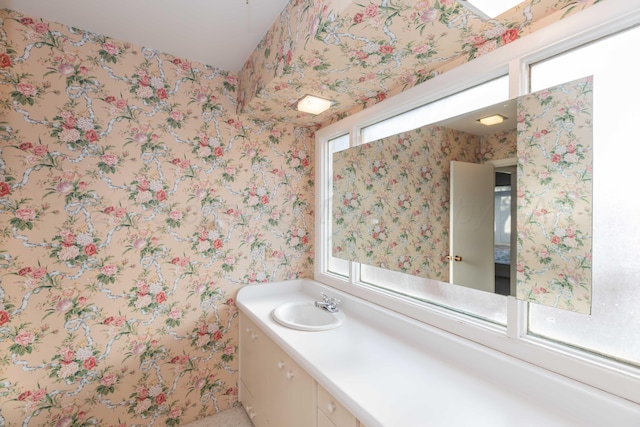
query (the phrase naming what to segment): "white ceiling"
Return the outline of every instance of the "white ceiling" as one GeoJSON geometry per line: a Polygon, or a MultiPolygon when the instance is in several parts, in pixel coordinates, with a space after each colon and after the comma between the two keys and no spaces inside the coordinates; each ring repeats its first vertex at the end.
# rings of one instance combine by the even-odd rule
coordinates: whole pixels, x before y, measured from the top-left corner
{"type": "Polygon", "coordinates": [[[180,57],[210,65],[227,71],[238,72],[268,30],[290,0],[74,0],[0,0],[0,8],[7,8],[37,18],[42,18],[157,50],[180,57]]]}

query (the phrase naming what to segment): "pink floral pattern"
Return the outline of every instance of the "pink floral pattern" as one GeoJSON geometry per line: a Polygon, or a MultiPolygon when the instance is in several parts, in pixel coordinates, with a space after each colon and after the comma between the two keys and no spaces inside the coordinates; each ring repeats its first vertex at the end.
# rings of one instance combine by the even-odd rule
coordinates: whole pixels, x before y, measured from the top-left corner
{"type": "Polygon", "coordinates": [[[593,80],[589,77],[518,98],[518,212],[517,295],[520,299],[589,314],[591,309],[592,223],[593,141],[592,129],[593,80]]]}
{"type": "Polygon", "coordinates": [[[0,426],[122,426],[179,425],[237,404],[237,310],[234,293],[244,284],[312,276],[313,184],[312,134],[308,129],[235,115],[237,78],[226,72],[86,32],[3,10],[0,50],[0,188],[0,270],[0,426]]]}
{"type": "Polygon", "coordinates": [[[469,12],[454,0],[400,0],[396,1],[336,2],[329,0],[295,0],[290,2],[249,58],[240,73],[238,92],[239,110],[254,117],[271,118],[276,110],[280,119],[310,126],[330,122],[365,108],[527,35],[542,27],[586,8],[603,0],[529,0],[496,18],[485,22],[469,12]],[[330,110],[317,116],[300,113],[295,109],[295,102],[308,93],[333,100],[335,104],[330,110]]]}

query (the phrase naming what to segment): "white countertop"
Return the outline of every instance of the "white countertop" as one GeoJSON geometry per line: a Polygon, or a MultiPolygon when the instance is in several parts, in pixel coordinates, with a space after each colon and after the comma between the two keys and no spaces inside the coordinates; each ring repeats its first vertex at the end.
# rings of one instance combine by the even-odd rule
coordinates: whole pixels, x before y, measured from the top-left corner
{"type": "Polygon", "coordinates": [[[298,280],[246,286],[240,290],[237,299],[238,307],[272,339],[367,427],[420,427],[489,426],[493,427],[640,426],[640,406],[508,356],[374,305],[314,281],[303,279],[298,280]],[[344,324],[336,329],[317,332],[298,331],[280,325],[271,318],[271,311],[284,302],[320,300],[320,291],[342,299],[340,309],[347,315],[344,324]]]}

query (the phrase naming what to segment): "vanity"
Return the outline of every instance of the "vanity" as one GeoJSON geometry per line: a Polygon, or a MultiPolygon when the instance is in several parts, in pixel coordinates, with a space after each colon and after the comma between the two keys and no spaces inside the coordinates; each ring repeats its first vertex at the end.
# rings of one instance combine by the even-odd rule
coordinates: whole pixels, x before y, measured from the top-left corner
{"type": "Polygon", "coordinates": [[[440,330],[309,279],[301,279],[267,284],[245,286],[238,292],[237,301],[240,312],[240,367],[239,398],[255,426],[290,427],[411,427],[432,426],[553,427],[614,425],[618,427],[640,425],[640,405],[633,403],[440,330]],[[293,329],[276,321],[273,316],[274,309],[286,303],[311,303],[322,300],[321,292],[340,300],[339,310],[344,316],[343,323],[333,329],[314,331],[293,329]]]}

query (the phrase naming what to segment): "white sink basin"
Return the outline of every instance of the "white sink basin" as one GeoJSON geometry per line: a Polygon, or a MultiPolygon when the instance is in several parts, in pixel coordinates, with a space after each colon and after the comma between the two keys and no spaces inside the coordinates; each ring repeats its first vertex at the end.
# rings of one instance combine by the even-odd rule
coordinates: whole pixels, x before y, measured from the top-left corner
{"type": "Polygon", "coordinates": [[[341,312],[331,313],[324,309],[315,306],[313,302],[290,302],[282,304],[275,308],[272,314],[273,319],[282,325],[293,329],[307,331],[321,331],[333,329],[338,327],[345,321],[345,315],[341,312]]]}

